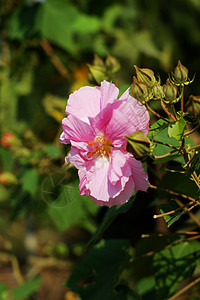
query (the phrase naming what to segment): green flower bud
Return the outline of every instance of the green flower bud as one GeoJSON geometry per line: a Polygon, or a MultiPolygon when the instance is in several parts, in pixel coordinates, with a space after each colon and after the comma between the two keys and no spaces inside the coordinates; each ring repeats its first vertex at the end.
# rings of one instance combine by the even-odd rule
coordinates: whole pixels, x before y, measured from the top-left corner
{"type": "Polygon", "coordinates": [[[149,101],[149,96],[147,84],[143,82],[139,82],[135,76],[133,76],[133,82],[131,86],[131,89],[133,97],[140,101],[144,104],[145,102],[149,101]]]}
{"type": "Polygon", "coordinates": [[[165,102],[170,103],[178,102],[177,101],[177,86],[170,81],[168,77],[166,84],[163,87],[163,91],[165,95],[165,100],[166,98],[165,102]]]}
{"type": "Polygon", "coordinates": [[[185,66],[184,67],[181,63],[179,59],[177,67],[175,69],[174,74],[174,78],[177,82],[178,83],[182,84],[188,80],[188,70],[185,66]]]}
{"type": "Polygon", "coordinates": [[[157,82],[156,82],[154,86],[152,91],[153,91],[154,100],[155,99],[161,99],[165,97],[165,94],[164,94],[162,86],[157,82]]]}
{"type": "Polygon", "coordinates": [[[156,79],[154,75],[154,72],[151,70],[146,68],[142,68],[144,69],[138,68],[135,64],[134,68],[135,67],[137,77],[138,81],[146,83],[149,88],[151,88],[155,85],[156,81],[156,79]]]}
{"type": "Polygon", "coordinates": [[[98,55],[94,55],[93,66],[105,67],[104,66],[104,62],[103,61],[98,55]]]}
{"type": "Polygon", "coordinates": [[[89,80],[92,81],[94,81],[99,84],[105,79],[107,79],[107,76],[105,68],[98,66],[88,64],[89,72],[90,72],[89,76],[89,80]]]}
{"type": "Polygon", "coordinates": [[[126,138],[128,142],[127,145],[127,151],[133,154],[134,157],[139,160],[143,160],[143,159],[147,158],[148,154],[149,156],[151,152],[150,141],[149,139],[142,131],[138,131],[129,136],[125,135],[126,138]]]}
{"type": "Polygon", "coordinates": [[[114,57],[110,55],[107,55],[105,63],[106,67],[106,68],[108,71],[109,72],[114,73],[118,71],[119,71],[120,67],[120,65],[117,59],[114,57]]]}
{"type": "Polygon", "coordinates": [[[191,95],[189,98],[188,102],[186,103],[185,108],[186,108],[188,113],[193,116],[196,117],[200,117],[200,96],[195,96],[191,95]]]}

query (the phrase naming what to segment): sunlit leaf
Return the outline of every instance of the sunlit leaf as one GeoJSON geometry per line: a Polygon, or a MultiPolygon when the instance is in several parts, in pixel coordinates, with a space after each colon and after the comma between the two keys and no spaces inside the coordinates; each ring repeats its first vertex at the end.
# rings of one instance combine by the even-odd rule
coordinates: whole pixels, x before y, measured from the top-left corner
{"type": "Polygon", "coordinates": [[[171,123],[170,124],[168,128],[168,133],[169,137],[173,137],[179,141],[181,141],[181,140],[183,136],[184,131],[186,127],[186,123],[184,119],[180,118],[178,121],[171,123]]]}
{"type": "Polygon", "coordinates": [[[199,253],[200,249],[200,243],[197,241],[192,241],[188,242],[184,242],[180,244],[174,246],[168,249],[165,249],[155,254],[153,261],[153,266],[155,273],[156,283],[156,287],[158,295],[158,299],[165,299],[172,295],[176,290],[180,283],[185,279],[192,276],[193,273],[200,257],[199,253]]]}

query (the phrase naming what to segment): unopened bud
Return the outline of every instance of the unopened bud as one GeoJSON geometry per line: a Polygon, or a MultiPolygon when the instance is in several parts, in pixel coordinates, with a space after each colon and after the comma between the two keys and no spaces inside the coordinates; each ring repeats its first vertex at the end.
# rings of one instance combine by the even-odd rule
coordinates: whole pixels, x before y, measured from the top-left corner
{"type": "Polygon", "coordinates": [[[133,154],[134,157],[139,160],[143,160],[144,159],[151,153],[150,142],[149,138],[141,131],[138,131],[129,136],[125,135],[126,138],[128,142],[127,145],[127,151],[133,154]]]}
{"type": "Polygon", "coordinates": [[[131,89],[133,97],[142,102],[143,103],[147,102],[148,101],[149,101],[148,89],[147,85],[143,82],[139,82],[135,76],[133,76],[133,82],[131,86],[131,89]]]}
{"type": "Polygon", "coordinates": [[[0,183],[4,184],[5,185],[11,184],[15,184],[17,183],[17,179],[16,179],[15,175],[11,174],[13,173],[7,172],[4,172],[0,173],[0,183]]]}
{"type": "Polygon", "coordinates": [[[16,142],[16,137],[13,133],[9,132],[5,132],[2,137],[0,142],[2,146],[7,147],[5,148],[10,148],[12,145],[13,144],[16,142]]]}
{"type": "Polygon", "coordinates": [[[164,91],[166,101],[165,102],[169,103],[173,103],[177,101],[177,86],[170,81],[168,77],[166,84],[163,87],[163,93],[164,91]]]}
{"type": "Polygon", "coordinates": [[[189,98],[188,102],[186,104],[185,108],[186,108],[188,113],[193,116],[196,117],[200,117],[200,96],[195,96],[191,95],[189,98]]]}
{"type": "Polygon", "coordinates": [[[106,72],[105,68],[98,66],[96,66],[88,64],[89,72],[90,72],[89,76],[89,80],[92,81],[94,81],[99,84],[105,79],[107,79],[106,72]]]}
{"type": "Polygon", "coordinates": [[[106,66],[107,71],[113,73],[117,72],[118,70],[119,72],[120,66],[120,65],[117,59],[114,57],[110,55],[107,55],[105,64],[106,66]]]}
{"type": "Polygon", "coordinates": [[[95,66],[104,67],[104,63],[102,59],[97,55],[94,55],[93,65],[95,66]]]}
{"type": "Polygon", "coordinates": [[[179,83],[183,83],[187,81],[188,79],[188,70],[185,66],[184,67],[181,63],[179,59],[177,67],[175,69],[174,73],[174,77],[178,84],[179,83]]]}
{"type": "Polygon", "coordinates": [[[154,100],[155,99],[161,99],[165,97],[165,94],[164,94],[162,86],[156,82],[154,86],[152,91],[153,91],[154,100]]]}
{"type": "Polygon", "coordinates": [[[138,68],[135,64],[134,68],[135,67],[137,78],[139,82],[143,82],[146,83],[149,88],[151,88],[155,85],[156,81],[156,79],[154,75],[154,72],[152,70],[145,68],[138,68]]]}

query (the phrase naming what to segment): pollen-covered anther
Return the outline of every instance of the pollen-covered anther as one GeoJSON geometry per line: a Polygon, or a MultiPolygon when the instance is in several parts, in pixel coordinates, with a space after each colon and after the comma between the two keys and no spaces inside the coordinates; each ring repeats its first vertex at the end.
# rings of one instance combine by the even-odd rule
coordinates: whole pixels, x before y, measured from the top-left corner
{"type": "Polygon", "coordinates": [[[106,157],[108,160],[111,154],[112,148],[113,147],[111,141],[105,138],[103,137],[105,136],[96,136],[94,140],[95,141],[89,142],[88,141],[88,145],[92,147],[94,151],[88,152],[87,155],[88,158],[94,157],[98,158],[99,157],[106,157]]]}

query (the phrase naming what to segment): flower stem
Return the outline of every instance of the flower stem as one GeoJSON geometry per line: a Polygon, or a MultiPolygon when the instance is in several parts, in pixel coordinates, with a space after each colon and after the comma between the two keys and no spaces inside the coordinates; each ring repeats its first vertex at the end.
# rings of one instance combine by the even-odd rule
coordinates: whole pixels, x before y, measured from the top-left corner
{"type": "Polygon", "coordinates": [[[181,96],[181,118],[183,118],[184,106],[184,102],[183,95],[184,87],[182,87],[181,96]]]}
{"type": "Polygon", "coordinates": [[[178,147],[177,149],[175,149],[165,154],[158,156],[154,156],[156,160],[157,159],[164,158],[169,156],[173,153],[180,150],[178,147]]]}
{"type": "Polygon", "coordinates": [[[184,137],[191,134],[199,128],[200,128],[200,123],[198,123],[198,125],[191,130],[184,133],[184,137]]]}
{"type": "Polygon", "coordinates": [[[170,144],[163,142],[155,140],[154,140],[150,138],[151,141],[155,143],[164,145],[165,146],[169,147],[173,149],[178,149],[176,147],[170,144]]]}
{"type": "Polygon", "coordinates": [[[196,203],[196,199],[191,197],[184,194],[179,193],[169,190],[170,189],[161,188],[157,186],[150,184],[149,187],[153,189],[156,189],[161,190],[167,192],[172,195],[181,197],[188,200],[194,202],[192,203],[196,203]]]}
{"type": "Polygon", "coordinates": [[[200,148],[200,144],[197,145],[192,147],[186,150],[189,152],[194,149],[200,148]]]}
{"type": "Polygon", "coordinates": [[[168,115],[169,115],[172,120],[176,122],[177,121],[175,117],[169,112],[163,100],[161,100],[161,103],[162,107],[167,114],[168,115]]]}
{"type": "MultiPolygon", "coordinates": [[[[192,204],[193,206],[192,208],[198,205],[198,204],[197,202],[194,206],[194,202],[192,200],[191,202],[178,208],[162,214],[156,215],[153,216],[154,219],[161,217],[167,216],[183,209],[191,206],[192,204]]],[[[200,224],[199,225],[200,227],[200,224]]]]}
{"type": "Polygon", "coordinates": [[[162,119],[167,122],[170,123],[168,119],[167,121],[167,119],[163,117],[159,114],[149,107],[147,103],[145,103],[145,105],[148,111],[150,112],[157,117],[157,118],[162,119]]]}

